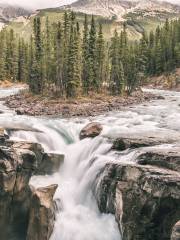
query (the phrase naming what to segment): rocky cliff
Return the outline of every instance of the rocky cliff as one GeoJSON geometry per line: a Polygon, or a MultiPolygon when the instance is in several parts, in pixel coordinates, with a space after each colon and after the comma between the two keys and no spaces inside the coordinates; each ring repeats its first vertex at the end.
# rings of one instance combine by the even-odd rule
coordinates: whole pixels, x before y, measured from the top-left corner
{"type": "Polygon", "coordinates": [[[40,144],[32,143],[24,143],[26,142],[16,143],[8,141],[1,131],[0,140],[0,224],[1,240],[13,239],[17,240],[21,239],[34,240],[40,240],[49,239],[53,230],[55,215],[55,206],[53,198],[57,185],[48,186],[44,188],[35,189],[28,184],[32,175],[36,174],[53,173],[55,166],[58,170],[59,165],[63,159],[63,157],[54,154],[50,155],[45,154],[40,144]]]}
{"type": "Polygon", "coordinates": [[[124,240],[167,240],[174,239],[179,240],[180,202],[180,146],[176,137],[167,135],[166,137],[162,138],[160,136],[145,138],[143,144],[143,137],[120,138],[114,142],[114,147],[120,151],[127,149],[139,149],[135,162],[117,161],[114,163],[106,165],[100,177],[96,181],[94,192],[101,212],[110,213],[115,214],[121,232],[124,240]],[[169,143],[169,141],[174,142],[174,146],[150,147],[152,145],[169,143]],[[143,152],[142,147],[146,147],[143,152]],[[117,144],[119,140],[119,146],[117,144]]]}

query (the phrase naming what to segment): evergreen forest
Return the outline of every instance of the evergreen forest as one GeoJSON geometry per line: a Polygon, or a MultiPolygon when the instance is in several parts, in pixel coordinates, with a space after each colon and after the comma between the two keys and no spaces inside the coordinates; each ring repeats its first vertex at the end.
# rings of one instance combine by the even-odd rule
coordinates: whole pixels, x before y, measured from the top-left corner
{"type": "Polygon", "coordinates": [[[0,33],[0,80],[11,80],[14,82],[24,82],[28,83],[30,90],[33,94],[50,94],[54,96],[66,98],[75,98],[82,95],[87,95],[91,92],[98,93],[104,93],[114,95],[130,94],[137,87],[149,76],[159,75],[163,73],[167,74],[174,70],[176,67],[180,67],[180,19],[170,21],[167,19],[163,27],[157,27],[156,31],[148,33],[144,32],[140,41],[129,41],[125,23],[123,30],[120,34],[115,30],[112,40],[107,42],[103,35],[103,28],[101,24],[97,24],[92,15],[91,22],[85,14],[84,19],[83,29],[76,19],[75,13],[65,11],[63,21],[50,25],[47,17],[45,27],[42,26],[40,17],[34,17],[33,33],[29,42],[14,34],[13,30],[9,30],[3,29],[0,33]]]}

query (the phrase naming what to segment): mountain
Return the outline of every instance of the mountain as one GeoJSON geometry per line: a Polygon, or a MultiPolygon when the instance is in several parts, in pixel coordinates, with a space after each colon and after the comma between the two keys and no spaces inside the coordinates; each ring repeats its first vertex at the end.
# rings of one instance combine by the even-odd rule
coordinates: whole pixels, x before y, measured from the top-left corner
{"type": "Polygon", "coordinates": [[[180,14],[180,6],[170,3],[157,0],[79,0],[71,4],[62,7],[60,8],[72,10],[76,12],[80,12],[88,14],[99,15],[108,18],[112,19],[116,19],[118,21],[122,21],[124,20],[131,14],[141,17],[167,17],[167,15],[178,14],[180,14]]]}
{"type": "Polygon", "coordinates": [[[6,4],[0,4],[0,28],[1,28],[6,24],[7,24],[13,20],[17,19],[19,17],[26,17],[30,15],[31,13],[30,11],[18,6],[13,6],[6,4]]]}
{"type": "MultiPolygon", "coordinates": [[[[41,19],[43,28],[45,26],[46,18],[47,16],[50,23],[56,23],[59,21],[63,21],[64,10],[71,10],[75,11],[81,28],[83,27],[84,19],[84,13],[88,13],[88,21],[91,22],[91,15],[94,14],[97,23],[102,23],[104,35],[106,39],[110,39],[113,35],[115,30],[119,32],[122,31],[124,22],[126,22],[127,28],[128,36],[130,40],[140,39],[144,31],[150,32],[152,30],[154,31],[157,26],[163,24],[167,18],[172,19],[180,16],[180,6],[169,3],[156,0],[79,0],[69,5],[62,6],[54,8],[44,9],[37,11],[29,17],[19,17],[14,20],[9,22],[8,28],[13,28],[16,33],[21,35],[28,40],[31,35],[33,27],[33,22],[34,16],[38,15],[41,19]]],[[[16,15],[17,13],[21,16],[28,13],[23,9],[19,12],[16,7],[16,15]]]]}

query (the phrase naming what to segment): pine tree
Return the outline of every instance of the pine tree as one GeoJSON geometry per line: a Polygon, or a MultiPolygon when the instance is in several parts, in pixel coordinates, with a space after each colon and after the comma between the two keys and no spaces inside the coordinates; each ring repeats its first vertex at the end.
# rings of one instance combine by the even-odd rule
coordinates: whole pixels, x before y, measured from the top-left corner
{"type": "Polygon", "coordinates": [[[87,15],[85,15],[84,25],[83,32],[83,36],[82,53],[82,79],[83,93],[86,94],[88,93],[90,85],[88,75],[88,61],[89,53],[88,55],[89,48],[88,41],[89,37],[88,30],[89,32],[88,27],[88,22],[87,15]]]}
{"type": "Polygon", "coordinates": [[[97,63],[96,46],[96,38],[97,40],[96,32],[96,28],[95,23],[94,16],[92,16],[90,32],[89,30],[88,48],[89,46],[88,53],[88,64],[89,68],[88,73],[88,82],[90,86],[89,87],[88,91],[90,90],[94,90],[96,91],[98,87],[98,82],[96,72],[97,74],[97,63]]]}
{"type": "Polygon", "coordinates": [[[47,16],[46,20],[45,37],[44,36],[45,41],[44,45],[45,51],[45,67],[44,65],[45,69],[45,78],[48,84],[50,84],[51,76],[50,77],[51,73],[51,53],[50,55],[51,51],[51,43],[50,32],[49,19],[47,16]]]}
{"type": "Polygon", "coordinates": [[[0,80],[5,80],[6,76],[6,54],[7,50],[6,49],[7,47],[5,35],[5,31],[3,29],[0,34],[0,80]]]}
{"type": "Polygon", "coordinates": [[[32,72],[31,75],[32,79],[29,80],[33,82],[33,87],[32,89],[34,93],[38,94],[42,93],[43,87],[43,79],[42,64],[43,52],[42,48],[41,29],[41,22],[40,17],[36,17],[34,20],[34,41],[31,43],[34,43],[34,52],[32,64],[31,68],[32,72]]]}
{"type": "Polygon", "coordinates": [[[119,37],[117,31],[115,31],[114,36],[111,41],[111,51],[110,58],[111,56],[111,61],[110,86],[111,92],[113,95],[117,95],[122,94],[124,89],[125,81],[124,67],[122,61],[121,61],[118,49],[119,49],[119,37]]]}
{"type": "Polygon", "coordinates": [[[147,39],[145,34],[144,32],[142,39],[140,41],[139,49],[138,64],[139,70],[140,72],[145,74],[146,76],[148,69],[147,71],[148,61],[148,44],[147,39]]]}
{"type": "Polygon", "coordinates": [[[56,42],[56,74],[56,79],[57,91],[58,93],[61,97],[65,95],[65,88],[63,78],[63,32],[62,27],[60,22],[59,22],[57,27],[56,42]]]}
{"type": "Polygon", "coordinates": [[[96,50],[97,66],[97,74],[96,72],[97,80],[97,89],[95,90],[99,91],[101,88],[103,83],[104,69],[104,60],[105,56],[104,41],[102,29],[102,25],[100,23],[99,30],[97,39],[96,50]]]}
{"type": "Polygon", "coordinates": [[[81,65],[80,46],[80,33],[79,24],[75,22],[75,16],[72,12],[71,15],[71,21],[70,40],[68,56],[68,59],[67,64],[68,62],[67,73],[67,89],[66,94],[68,98],[71,97],[77,97],[77,96],[79,93],[79,89],[81,78],[81,68],[80,63],[81,65]]]}

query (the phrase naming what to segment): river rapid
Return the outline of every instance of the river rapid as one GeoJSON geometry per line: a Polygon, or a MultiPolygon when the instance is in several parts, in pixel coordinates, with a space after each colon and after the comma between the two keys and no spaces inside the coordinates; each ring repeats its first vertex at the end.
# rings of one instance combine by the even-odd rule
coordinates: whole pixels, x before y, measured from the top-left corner
{"type": "MultiPolygon", "coordinates": [[[[115,111],[99,116],[88,118],[78,118],[68,119],[21,116],[17,116],[14,111],[7,108],[0,101],[0,109],[3,113],[0,116],[0,126],[6,128],[20,128],[25,130],[11,132],[10,138],[16,141],[28,141],[41,143],[46,152],[65,154],[65,159],[64,164],[58,172],[51,176],[33,176],[30,183],[36,187],[45,186],[55,183],[59,186],[55,195],[59,208],[53,234],[50,240],[120,240],[121,236],[114,216],[110,214],[104,214],[100,213],[92,191],[96,178],[106,164],[110,162],[121,161],[127,161],[131,164],[135,164],[135,159],[140,151],[145,151],[145,149],[135,150],[131,151],[127,150],[119,154],[111,150],[111,143],[106,139],[125,136],[140,135],[153,136],[165,134],[165,136],[174,135],[180,136],[180,93],[160,90],[143,90],[153,92],[163,97],[159,100],[154,100],[148,103],[129,107],[124,109],[124,111],[115,111]],[[80,142],[79,137],[80,130],[91,121],[100,122],[103,126],[103,130],[102,135],[93,139],[86,139],[80,142]],[[24,131],[28,129],[33,131],[24,131]]],[[[8,96],[19,91],[18,87],[17,89],[0,89],[0,97],[8,96]]],[[[166,148],[173,147],[173,145],[164,145],[160,147],[166,148]]]]}

